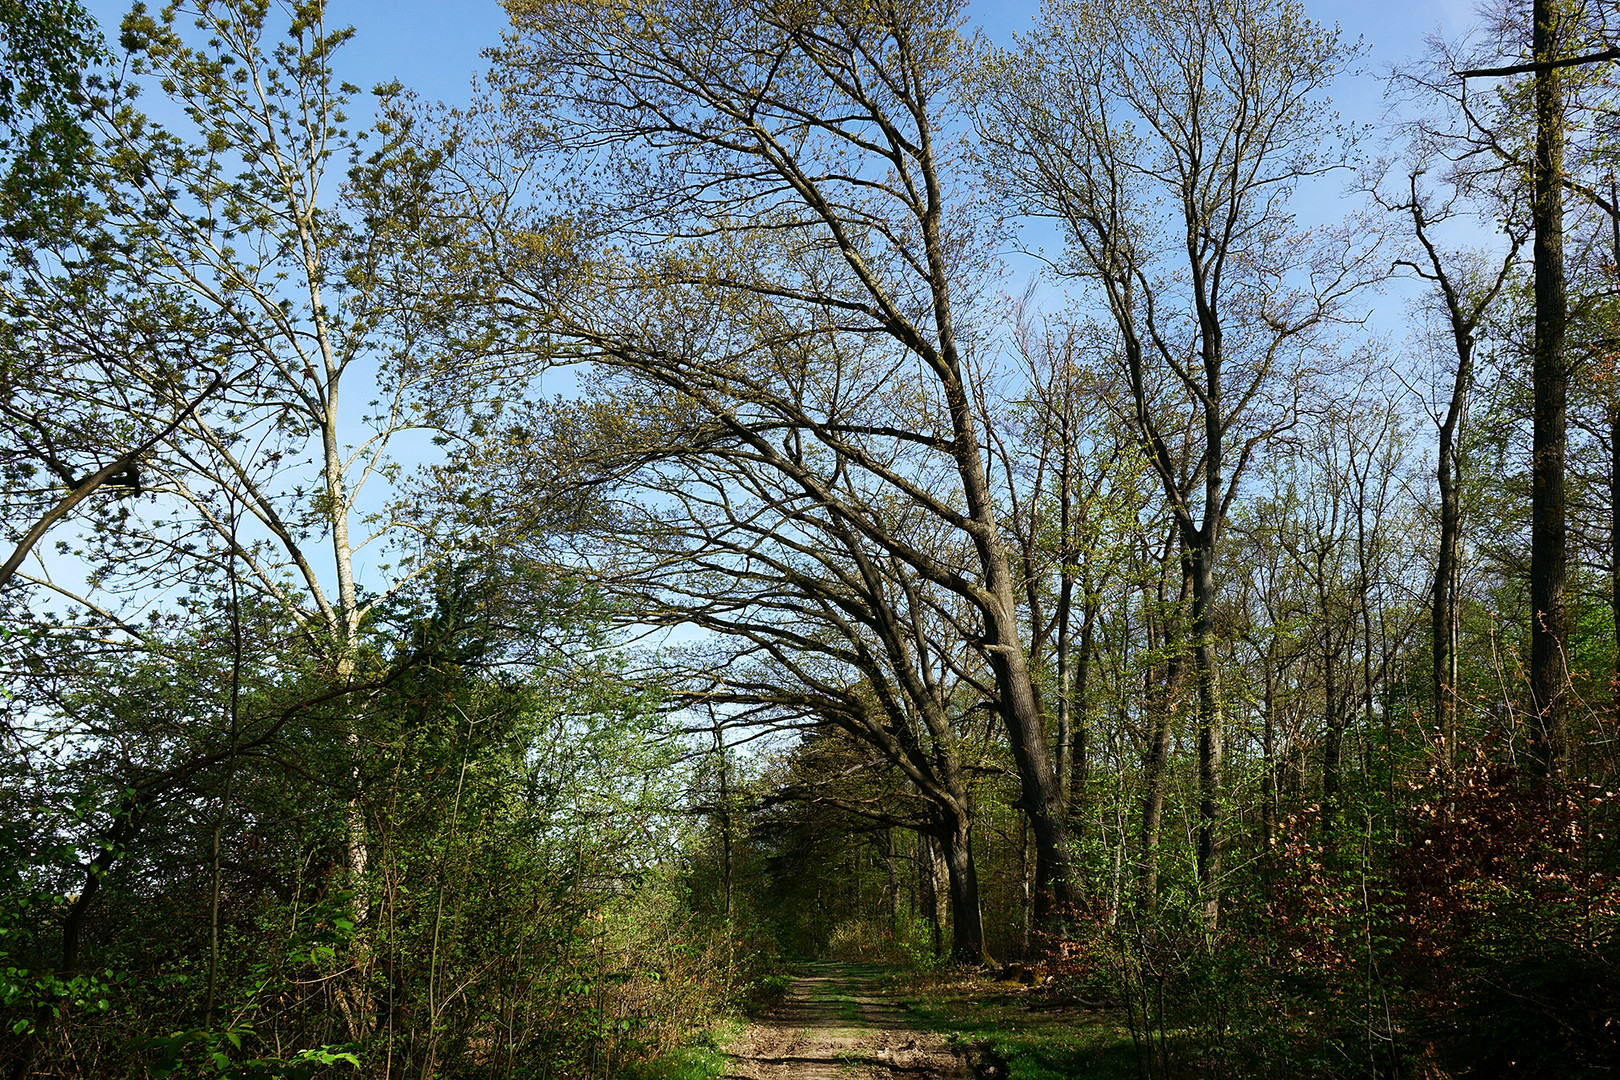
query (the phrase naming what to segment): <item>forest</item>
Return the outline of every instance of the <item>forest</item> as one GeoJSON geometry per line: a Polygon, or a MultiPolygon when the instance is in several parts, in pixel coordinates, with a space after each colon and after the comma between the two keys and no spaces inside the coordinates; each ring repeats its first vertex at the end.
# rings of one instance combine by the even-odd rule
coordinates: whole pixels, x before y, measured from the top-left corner
{"type": "Polygon", "coordinates": [[[322,0],[180,0],[104,23],[77,0],[0,0],[0,1067],[6,1078],[801,1078],[1614,1077],[1620,1049],[1620,14],[1603,0],[1496,0],[1391,66],[1296,0],[1044,0],[1015,34],[992,41],[964,0],[511,0],[469,102],[451,106],[346,73],[354,39],[322,0]],[[1332,99],[1351,76],[1377,80],[1381,112],[1340,114],[1332,99]],[[771,1036],[830,1025],[839,1032],[814,1061],[771,1036]],[[848,1031],[898,1031],[879,1051],[848,1031]]]}

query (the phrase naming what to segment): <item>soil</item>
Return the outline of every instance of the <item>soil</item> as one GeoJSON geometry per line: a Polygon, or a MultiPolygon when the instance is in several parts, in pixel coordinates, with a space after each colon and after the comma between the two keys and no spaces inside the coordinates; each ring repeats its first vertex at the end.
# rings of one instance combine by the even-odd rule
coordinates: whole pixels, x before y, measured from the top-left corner
{"type": "Polygon", "coordinates": [[[918,1031],[906,1025],[903,1010],[883,999],[870,979],[842,965],[823,963],[795,981],[783,1002],[754,1024],[727,1052],[732,1059],[726,1080],[973,1080],[974,1073],[963,1056],[939,1035],[918,1031]]]}

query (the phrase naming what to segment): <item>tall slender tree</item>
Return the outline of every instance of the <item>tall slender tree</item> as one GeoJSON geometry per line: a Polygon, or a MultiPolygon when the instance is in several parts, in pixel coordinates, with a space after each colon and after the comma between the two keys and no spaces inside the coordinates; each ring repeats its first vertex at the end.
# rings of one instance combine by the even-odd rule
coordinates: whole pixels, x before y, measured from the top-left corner
{"type": "MultiPolygon", "coordinates": [[[[225,564],[245,591],[297,624],[335,694],[365,685],[365,624],[381,602],[454,551],[422,548],[414,520],[381,488],[402,467],[392,455],[404,431],[426,429],[453,440],[514,369],[436,337],[437,315],[415,303],[441,237],[427,234],[422,200],[436,157],[412,153],[409,113],[397,88],[383,88],[375,127],[349,127],[352,93],[334,65],[352,30],[327,27],[321,2],[295,5],[277,27],[273,7],[239,0],[203,0],[191,11],[175,3],[154,14],[138,6],[121,26],[127,73],[95,89],[86,111],[85,210],[79,227],[20,257],[0,293],[11,319],[5,332],[72,377],[53,387],[33,377],[0,413],[19,450],[12,459],[54,478],[29,506],[59,498],[54,515],[100,484],[118,496],[74,542],[89,567],[83,584],[40,559],[13,577],[108,622],[140,649],[143,618],[171,603],[204,606],[225,564]],[[143,89],[171,105],[158,119],[136,108],[143,89]],[[372,583],[360,579],[366,547],[380,557],[372,583]],[[78,442],[54,439],[68,421],[78,442]],[[58,391],[83,387],[70,402],[58,391]]],[[[342,784],[349,824],[345,846],[358,924],[369,918],[368,826],[358,773],[364,738],[358,701],[346,735],[352,766],[342,784]]],[[[372,1023],[370,1006],[354,1000],[348,1013],[357,1033],[372,1023]]],[[[350,983],[360,995],[367,981],[362,970],[350,983]]]]}
{"type": "Polygon", "coordinates": [[[1066,231],[1069,247],[1060,271],[1088,282],[1112,328],[1140,445],[1176,521],[1192,588],[1189,645],[1198,704],[1199,785],[1198,872],[1208,926],[1216,925],[1219,892],[1225,710],[1217,654],[1217,561],[1223,525],[1255,452],[1292,425],[1313,344],[1350,293],[1366,281],[1365,248],[1351,234],[1306,240],[1287,211],[1288,197],[1302,181],[1346,165],[1346,150],[1322,109],[1324,90],[1348,57],[1335,32],[1308,21],[1298,5],[1267,0],[1181,0],[1090,5],[1060,1],[1046,5],[1039,29],[988,65],[979,127],[989,146],[987,176],[1009,209],[1055,219],[1066,231]],[[1200,433],[1194,454],[1185,460],[1172,449],[1173,434],[1190,420],[1200,433]]]}
{"type": "Polygon", "coordinates": [[[1529,665],[1530,769],[1540,780],[1556,775],[1563,769],[1571,670],[1567,653],[1568,518],[1567,491],[1570,305],[1566,261],[1566,192],[1576,190],[1595,206],[1607,205],[1599,185],[1575,174],[1568,154],[1575,113],[1591,104],[1582,91],[1599,84],[1620,53],[1611,43],[1603,6],[1578,0],[1531,0],[1526,28],[1523,6],[1511,8],[1496,27],[1499,48],[1519,52],[1526,59],[1500,66],[1453,69],[1450,76],[1462,84],[1449,94],[1461,103],[1470,129],[1465,137],[1528,175],[1529,229],[1531,234],[1533,322],[1529,353],[1532,427],[1530,452],[1529,665]],[[1498,106],[1495,113],[1468,101],[1467,79],[1508,79],[1497,95],[1475,95],[1498,106]]]}
{"type": "Polygon", "coordinates": [[[1532,768],[1541,776],[1555,775],[1561,767],[1563,734],[1568,703],[1568,663],[1566,653],[1567,510],[1565,489],[1568,377],[1566,356],[1567,292],[1564,258],[1564,159],[1566,118],[1562,71],[1549,64],[1565,55],[1568,21],[1564,6],[1556,0],[1533,0],[1531,60],[1541,66],[1533,74],[1534,139],[1531,208],[1533,283],[1535,318],[1532,351],[1533,425],[1531,472],[1532,510],[1530,552],[1532,768]]]}
{"type": "MultiPolygon", "coordinates": [[[[1453,185],[1448,197],[1438,197],[1424,188],[1423,177],[1431,170],[1427,162],[1412,167],[1406,174],[1405,198],[1378,197],[1385,210],[1405,216],[1417,246],[1411,257],[1396,260],[1431,287],[1453,355],[1448,392],[1434,403],[1424,402],[1438,435],[1435,474],[1439,499],[1438,532],[1434,574],[1430,592],[1431,686],[1435,727],[1442,744],[1442,769],[1449,775],[1453,766],[1456,742],[1460,586],[1463,561],[1463,442],[1468,404],[1474,388],[1477,351],[1488,316],[1515,272],[1526,235],[1521,216],[1511,212],[1499,215],[1505,229],[1506,248],[1498,260],[1447,251],[1437,232],[1466,212],[1465,201],[1472,192],[1475,178],[1464,172],[1453,172],[1442,181],[1453,185]]],[[[1419,153],[1431,158],[1441,150],[1419,130],[1419,153]]]]}

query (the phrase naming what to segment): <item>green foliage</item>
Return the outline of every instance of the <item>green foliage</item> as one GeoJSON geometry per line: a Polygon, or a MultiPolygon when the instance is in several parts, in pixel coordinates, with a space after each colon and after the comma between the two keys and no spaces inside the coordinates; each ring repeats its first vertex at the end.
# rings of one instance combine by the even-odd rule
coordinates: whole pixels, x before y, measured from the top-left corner
{"type": "Polygon", "coordinates": [[[732,1062],[723,1052],[725,1042],[737,1034],[734,1026],[707,1030],[691,1045],[674,1049],[642,1063],[631,1065],[619,1074],[624,1080],[715,1080],[725,1075],[732,1062]]]}
{"type": "Polygon", "coordinates": [[[14,538],[106,460],[141,445],[140,474],[63,526],[58,557],[80,557],[85,583],[9,587],[0,638],[0,1067],[163,1076],[715,1077],[724,1069],[716,1017],[782,999],[784,956],[892,964],[915,980],[915,1012],[1021,1080],[1076,1076],[1602,1076],[1620,1055],[1620,805],[1613,794],[1616,639],[1607,571],[1616,405],[1606,220],[1582,217],[1585,287],[1571,487],[1576,548],[1565,653],[1576,701],[1567,781],[1537,787],[1514,771],[1530,714],[1520,658],[1531,617],[1523,568],[1529,405],[1515,364],[1529,322],[1512,309],[1479,327],[1497,365],[1461,437],[1465,520],[1457,739],[1437,745],[1423,616],[1433,532],[1422,490],[1427,417],[1317,330],[1362,278],[1360,241],[1282,213],[1295,186],[1344,160],[1318,91],[1352,52],[1293,4],[1053,3],[1021,54],[989,55],[975,85],[954,2],[931,6],[514,3],[502,103],[439,117],[391,84],[366,101],[332,64],[353,31],[324,25],[324,4],[220,0],[129,13],[125,74],[81,77],[101,59],[93,22],[74,0],[0,0],[0,224],[10,245],[0,289],[0,487],[14,538]],[[972,361],[956,361],[943,282],[972,296],[991,224],[954,159],[959,108],[998,79],[992,182],[1037,203],[1056,179],[1088,206],[1058,264],[1121,291],[1053,332],[1003,380],[989,308],[971,304],[972,361]],[[1276,74],[1277,168],[1209,203],[1142,154],[1196,99],[1247,117],[1247,70],[1276,74]],[[997,718],[1021,689],[1066,721],[1072,851],[1086,901],[1038,919],[1027,766],[997,718]],[[1190,510],[1202,483],[1226,542],[1207,630],[1222,681],[1196,685],[1189,668],[1190,510]],[[1169,424],[1211,326],[1169,313],[1214,278],[1236,309],[1227,389],[1169,424]],[[945,941],[979,912],[994,955],[1050,954],[1025,991],[952,971],[945,941]],[[1131,391],[1118,336],[1153,311],[1169,376],[1131,391]],[[517,405],[537,364],[599,358],[578,400],[517,405]],[[942,806],[973,824],[953,866],[968,907],[952,913],[934,846],[942,806]],[[1215,277],[1174,271],[1183,236],[1242,239],[1215,277]],[[715,636],[632,659],[619,632],[682,626],[715,636]],[[1224,459],[1197,455],[1198,428],[1236,402],[1224,459]],[[1161,213],[1224,205],[1234,227],[1170,229],[1161,213]],[[1200,709],[1226,754],[1220,777],[1197,777],[1200,709]],[[1196,873],[1200,820],[1224,843],[1224,871],[1196,873]],[[1138,423],[1167,418],[1148,470],[1138,423]],[[877,95],[818,115],[857,84],[877,95]],[[714,747],[690,742],[705,708],[714,747]]]}
{"type": "Polygon", "coordinates": [[[543,1060],[553,1075],[601,1075],[676,1050],[741,998],[739,988],[759,973],[728,927],[694,918],[670,854],[682,843],[682,819],[671,815],[685,787],[650,686],[628,686],[601,634],[597,601],[568,578],[464,567],[384,609],[375,627],[377,682],[341,703],[338,723],[300,702],[311,691],[292,650],[258,649],[238,667],[236,761],[222,725],[231,699],[220,700],[221,635],[201,632],[159,670],[112,674],[89,664],[80,713],[142,750],[149,769],[133,782],[156,793],[182,777],[191,796],[155,800],[134,831],[114,843],[123,793],[95,782],[94,757],[29,778],[34,798],[66,801],[51,820],[6,823],[35,857],[3,864],[14,885],[3,893],[4,990],[0,1018],[47,1057],[69,1041],[157,1074],[292,1078],[346,1065],[364,1072],[386,1058],[459,1076],[495,1045],[509,1064],[543,1060]],[[51,835],[64,827],[112,853],[83,934],[88,967],[69,978],[37,974],[54,969],[66,901],[42,887],[83,873],[70,835],[52,849],[51,835]],[[357,778],[369,824],[369,861],[363,877],[344,866],[345,802],[357,778]],[[210,946],[209,836],[218,822],[223,843],[218,960],[210,946]],[[510,620],[578,648],[516,652],[500,628],[510,620]],[[359,754],[348,750],[344,733],[357,725],[366,737],[359,754]],[[96,680],[121,687],[116,700],[88,692],[96,680]],[[184,731],[169,723],[173,715],[199,717],[184,731]]]}
{"type": "Polygon", "coordinates": [[[60,1019],[69,1011],[93,1016],[108,1011],[114,973],[110,970],[99,972],[79,972],[63,978],[51,971],[40,971],[14,965],[15,956],[0,951],[0,961],[8,965],[0,968],[0,1014],[8,1022],[5,1029],[12,1037],[29,1036],[37,1032],[39,1022],[45,1018],[60,1019]]]}
{"type": "Polygon", "coordinates": [[[751,981],[746,988],[751,1002],[758,1007],[768,1007],[783,1001],[793,981],[792,976],[778,972],[768,972],[751,981]]]}
{"type": "Polygon", "coordinates": [[[1384,829],[1369,811],[1382,794],[1374,789],[1351,793],[1333,830],[1317,810],[1283,822],[1277,847],[1229,897],[1230,911],[1218,936],[1203,933],[1190,898],[1166,889],[1155,912],[1125,911],[1117,922],[1082,921],[1046,969],[1069,998],[1109,1005],[1128,1024],[1138,1065],[1147,1076],[1337,1077],[1422,1075],[1431,1064],[1458,1076],[1597,1076],[1620,1048],[1611,1018],[1620,1002],[1615,795],[1583,784],[1537,792],[1481,755],[1448,784],[1431,780],[1406,790],[1412,805],[1384,829]],[[1363,829],[1347,828],[1359,813],[1363,829]]]}
{"type": "Polygon", "coordinates": [[[86,128],[88,102],[84,93],[83,73],[102,59],[101,40],[94,21],[76,0],[0,0],[0,167],[0,226],[11,239],[35,238],[53,231],[71,217],[84,180],[83,158],[92,140],[86,128]]]}
{"type": "Polygon", "coordinates": [[[1106,1080],[1140,1080],[1130,1036],[1118,1016],[1075,1004],[1032,999],[1028,992],[989,982],[982,976],[954,973],[923,976],[901,974],[890,981],[905,1006],[908,1020],[924,1028],[946,1033],[983,1065],[998,1065],[1006,1080],[1067,1080],[1076,1076],[1106,1080]]]}
{"type": "Polygon", "coordinates": [[[220,1080],[308,1080],[323,1070],[346,1064],[358,1069],[359,1058],[340,1047],[327,1046],[288,1053],[274,1058],[234,1059],[232,1053],[242,1051],[244,1036],[252,1036],[251,1026],[239,1025],[221,1031],[194,1029],[146,1041],[138,1048],[155,1052],[155,1058],[146,1064],[146,1071],[153,1080],[165,1080],[178,1069],[184,1068],[189,1074],[216,1077],[220,1080]]]}

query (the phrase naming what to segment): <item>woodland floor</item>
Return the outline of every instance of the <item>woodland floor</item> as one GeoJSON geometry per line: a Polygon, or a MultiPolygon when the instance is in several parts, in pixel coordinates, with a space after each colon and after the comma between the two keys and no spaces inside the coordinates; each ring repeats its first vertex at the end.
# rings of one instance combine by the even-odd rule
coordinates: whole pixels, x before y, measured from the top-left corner
{"type": "Polygon", "coordinates": [[[792,985],[784,1001],[754,1023],[729,1049],[728,1080],[972,1080],[974,1075],[963,1055],[940,1034],[916,1030],[908,1021],[905,1009],[882,994],[873,978],[858,968],[831,963],[812,965],[792,985]]]}

